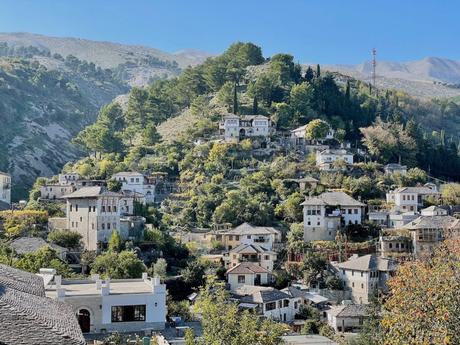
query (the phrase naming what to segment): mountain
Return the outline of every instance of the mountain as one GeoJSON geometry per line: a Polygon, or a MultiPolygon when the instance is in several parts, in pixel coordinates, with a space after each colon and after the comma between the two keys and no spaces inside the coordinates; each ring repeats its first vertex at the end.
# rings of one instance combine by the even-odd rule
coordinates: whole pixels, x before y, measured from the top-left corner
{"type": "MultiPolygon", "coordinates": [[[[454,97],[460,95],[460,61],[436,57],[428,57],[418,61],[401,62],[377,61],[376,72],[376,82],[378,87],[387,89],[392,88],[407,92],[412,95],[425,98],[439,98],[454,97]]],[[[342,73],[367,82],[371,81],[372,69],[372,63],[368,61],[361,64],[353,65],[324,65],[323,69],[342,73]]]]}
{"type": "Polygon", "coordinates": [[[167,78],[179,74],[180,70],[190,65],[197,65],[205,60],[209,54],[195,50],[185,50],[172,54],[153,48],[137,45],[131,45],[66,37],[52,37],[28,33],[0,33],[0,42],[4,42],[10,47],[17,49],[21,47],[34,47],[42,51],[58,54],[64,57],[71,55],[105,69],[111,69],[117,72],[120,78],[132,86],[143,86],[158,78],[167,78]]]}
{"type": "Polygon", "coordinates": [[[0,119],[3,128],[0,138],[0,169],[12,173],[14,182],[13,193],[14,199],[25,198],[28,189],[38,176],[50,176],[59,171],[66,162],[80,157],[81,153],[70,141],[84,127],[94,122],[100,107],[118,98],[122,101],[132,86],[145,86],[157,79],[166,79],[178,75],[182,68],[200,63],[210,55],[194,50],[185,50],[172,54],[148,47],[136,46],[107,42],[98,42],[75,38],[61,38],[25,33],[0,33],[0,119]]]}

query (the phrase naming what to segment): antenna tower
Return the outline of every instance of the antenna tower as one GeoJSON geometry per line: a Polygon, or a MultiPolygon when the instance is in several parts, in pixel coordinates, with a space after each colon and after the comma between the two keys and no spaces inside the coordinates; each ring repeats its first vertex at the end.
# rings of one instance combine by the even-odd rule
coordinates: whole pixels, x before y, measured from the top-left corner
{"type": "Polygon", "coordinates": [[[375,92],[376,90],[376,64],[377,66],[376,60],[376,56],[377,52],[375,48],[373,48],[372,51],[372,78],[373,88],[375,92]]]}

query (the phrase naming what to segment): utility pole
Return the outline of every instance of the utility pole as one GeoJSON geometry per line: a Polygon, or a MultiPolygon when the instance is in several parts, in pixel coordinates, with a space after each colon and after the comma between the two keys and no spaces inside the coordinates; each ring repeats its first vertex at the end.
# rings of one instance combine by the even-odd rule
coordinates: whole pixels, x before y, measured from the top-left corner
{"type": "Polygon", "coordinates": [[[373,48],[372,51],[372,84],[375,93],[377,93],[376,90],[376,56],[377,52],[375,48],[373,48]]]}

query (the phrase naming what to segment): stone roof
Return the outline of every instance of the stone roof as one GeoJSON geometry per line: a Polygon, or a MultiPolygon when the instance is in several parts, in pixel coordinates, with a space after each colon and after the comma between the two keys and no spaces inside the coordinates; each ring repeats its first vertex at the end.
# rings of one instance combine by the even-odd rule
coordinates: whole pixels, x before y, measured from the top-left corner
{"type": "Polygon", "coordinates": [[[121,197],[122,195],[121,194],[109,191],[104,187],[100,186],[92,186],[90,187],[84,187],[70,194],[64,196],[61,198],[68,199],[93,198],[99,197],[102,196],[121,197]]]}
{"type": "Polygon", "coordinates": [[[262,253],[260,254],[268,253],[272,253],[272,252],[261,246],[256,244],[241,244],[236,247],[230,250],[231,253],[250,254],[257,254],[262,253]]]}
{"type": "Polygon", "coordinates": [[[0,344],[49,345],[82,345],[86,344],[71,306],[45,297],[43,279],[33,274],[15,269],[4,265],[0,265],[0,344]]]}
{"type": "Polygon", "coordinates": [[[11,177],[11,175],[5,172],[0,171],[0,175],[4,176],[11,177]]]}
{"type": "Polygon", "coordinates": [[[272,227],[253,226],[245,222],[245,223],[242,224],[234,228],[235,229],[227,230],[223,231],[223,233],[233,235],[260,235],[275,234],[279,234],[280,232],[274,228],[272,227]]]}
{"type": "Polygon", "coordinates": [[[366,305],[358,304],[351,304],[349,305],[344,305],[332,306],[327,312],[327,313],[337,317],[341,317],[343,318],[347,317],[350,318],[363,317],[368,316],[367,307],[366,305]]]}
{"type": "Polygon", "coordinates": [[[373,254],[370,254],[355,258],[353,257],[346,261],[338,264],[337,265],[338,268],[343,269],[362,271],[376,271],[374,270],[383,271],[394,271],[396,268],[396,262],[390,259],[380,257],[373,254]]]}
{"type": "Polygon", "coordinates": [[[323,155],[351,155],[353,154],[344,149],[325,149],[325,150],[318,152],[318,154],[323,155]]]}
{"type": "Polygon", "coordinates": [[[338,206],[336,205],[345,206],[357,206],[362,207],[366,205],[356,200],[347,194],[343,192],[325,192],[320,195],[315,197],[308,198],[300,205],[308,205],[315,206],[319,205],[338,206]]]}
{"type": "Polygon", "coordinates": [[[236,290],[236,294],[238,299],[242,302],[247,303],[265,303],[285,299],[289,299],[290,297],[287,293],[283,292],[272,287],[252,286],[244,285],[236,290]]]}
{"type": "Polygon", "coordinates": [[[227,271],[227,274],[250,274],[265,273],[269,274],[271,272],[270,271],[262,267],[257,264],[249,262],[243,262],[231,268],[227,271]]]}
{"type": "Polygon", "coordinates": [[[414,220],[404,225],[402,228],[410,230],[425,229],[450,229],[457,219],[453,217],[446,215],[436,215],[434,216],[421,216],[414,220]]]}
{"type": "Polygon", "coordinates": [[[142,175],[143,177],[143,174],[139,172],[121,172],[114,174],[112,177],[112,178],[118,176],[122,177],[125,176],[137,176],[142,175]]]}
{"type": "Polygon", "coordinates": [[[403,193],[401,192],[410,193],[415,193],[423,195],[437,194],[441,194],[438,191],[434,190],[431,188],[424,186],[419,186],[417,187],[402,187],[395,189],[393,193],[403,193]]]}
{"type": "Polygon", "coordinates": [[[11,246],[17,254],[21,255],[34,252],[42,248],[43,247],[48,246],[52,248],[58,252],[66,251],[66,249],[60,246],[55,244],[51,244],[47,242],[43,239],[39,237],[22,237],[15,240],[11,242],[11,246]]]}

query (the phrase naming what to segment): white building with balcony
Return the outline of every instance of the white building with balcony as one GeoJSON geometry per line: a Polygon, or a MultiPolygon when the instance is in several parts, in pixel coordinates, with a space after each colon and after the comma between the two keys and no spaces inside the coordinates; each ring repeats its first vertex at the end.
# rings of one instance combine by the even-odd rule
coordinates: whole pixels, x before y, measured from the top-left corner
{"type": "Polygon", "coordinates": [[[343,283],[346,289],[351,290],[352,300],[353,302],[359,304],[367,304],[371,298],[373,296],[380,292],[386,292],[387,290],[386,283],[392,273],[396,270],[397,266],[396,262],[390,259],[377,256],[374,254],[370,254],[359,257],[357,255],[353,255],[349,260],[334,265],[338,271],[339,278],[343,283]]]}
{"type": "Polygon", "coordinates": [[[268,117],[261,115],[243,115],[239,116],[234,114],[229,114],[224,116],[219,124],[220,133],[226,141],[238,141],[248,137],[268,137],[275,132],[274,125],[268,117]]]}
{"type": "Polygon", "coordinates": [[[46,296],[65,303],[71,305],[78,319],[79,324],[83,333],[138,332],[144,332],[164,329],[166,318],[166,286],[160,282],[159,277],[149,278],[147,273],[143,273],[141,279],[109,279],[101,280],[97,274],[90,279],[75,279],[64,280],[50,272],[41,270],[42,275],[46,284],[46,296]]]}
{"type": "Polygon", "coordinates": [[[419,187],[404,187],[398,188],[386,194],[386,199],[387,203],[394,204],[394,210],[402,212],[416,212],[423,207],[423,201],[428,197],[438,198],[441,194],[434,188],[426,186],[421,186],[419,187]]]}
{"type": "Polygon", "coordinates": [[[67,173],[59,174],[58,177],[58,184],[61,185],[76,185],[76,182],[80,179],[80,175],[78,173],[72,172],[74,173],[67,173]]]}
{"type": "Polygon", "coordinates": [[[273,227],[258,226],[254,226],[247,223],[244,223],[234,228],[227,230],[218,231],[215,236],[216,240],[222,243],[226,250],[230,250],[242,244],[254,244],[259,245],[268,250],[274,250],[276,244],[281,243],[281,232],[273,227]]]}
{"type": "Polygon", "coordinates": [[[128,191],[141,194],[143,195],[146,203],[155,203],[155,184],[149,182],[149,181],[142,173],[136,172],[120,172],[112,176],[112,179],[117,181],[122,184],[121,191],[128,191]]]}
{"type": "Polygon", "coordinates": [[[318,196],[308,198],[302,203],[303,209],[304,239],[307,242],[319,240],[334,240],[337,234],[337,230],[344,226],[361,224],[363,217],[365,204],[358,201],[343,192],[325,192],[318,196]]]}
{"type": "Polygon", "coordinates": [[[261,246],[257,244],[241,244],[235,248],[234,248],[224,255],[223,258],[226,268],[234,267],[243,262],[249,262],[257,264],[271,272],[273,271],[274,263],[277,258],[277,253],[273,251],[268,250],[261,246]]]}
{"type": "Polygon", "coordinates": [[[0,211],[3,207],[5,209],[10,208],[11,202],[11,175],[8,174],[3,172],[0,172],[0,211]],[[2,204],[3,202],[3,206],[2,208],[2,204]]]}

